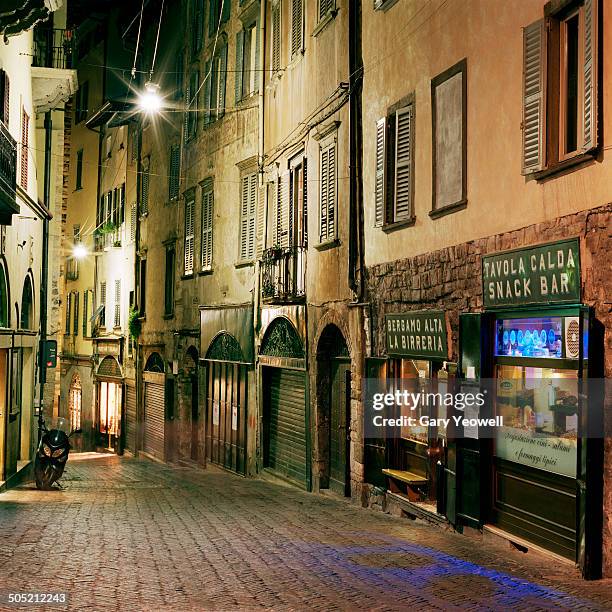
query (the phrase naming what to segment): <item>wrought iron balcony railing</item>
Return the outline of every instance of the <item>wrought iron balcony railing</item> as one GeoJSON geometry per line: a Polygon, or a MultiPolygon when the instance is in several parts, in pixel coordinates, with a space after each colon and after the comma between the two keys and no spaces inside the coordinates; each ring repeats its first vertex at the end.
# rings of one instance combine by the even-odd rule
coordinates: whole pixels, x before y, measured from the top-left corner
{"type": "Polygon", "coordinates": [[[15,141],[4,125],[0,121],[0,197],[8,204],[16,202],[17,146],[15,141]]]}
{"type": "Polygon", "coordinates": [[[34,54],[33,65],[37,67],[43,67],[61,69],[68,69],[72,68],[73,56],[73,30],[45,28],[40,27],[35,29],[34,40],[34,54]]]}
{"type": "Polygon", "coordinates": [[[285,249],[279,248],[271,248],[264,251],[261,261],[261,290],[263,300],[267,302],[298,302],[303,300],[305,295],[306,247],[299,246],[285,249]]]}

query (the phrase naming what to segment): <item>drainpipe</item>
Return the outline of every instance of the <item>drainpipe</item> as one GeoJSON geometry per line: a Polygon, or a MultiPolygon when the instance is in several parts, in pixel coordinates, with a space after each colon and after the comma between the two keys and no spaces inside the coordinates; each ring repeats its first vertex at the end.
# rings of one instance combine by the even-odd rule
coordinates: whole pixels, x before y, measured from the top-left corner
{"type": "MultiPolygon", "coordinates": [[[[47,310],[48,282],[49,218],[46,214],[43,219],[42,260],[42,270],[40,292],[40,315],[39,374],[40,386],[38,416],[38,442],[40,442],[43,418],[44,396],[44,389],[46,381],[46,362],[44,349],[47,336],[47,310]]],[[[46,111],[44,121],[45,138],[44,161],[44,175],[43,198],[45,207],[50,211],[50,195],[52,127],[51,111],[46,111]]]]}
{"type": "Polygon", "coordinates": [[[350,140],[350,171],[349,264],[348,277],[349,285],[355,294],[356,301],[361,303],[364,293],[364,234],[362,174],[362,101],[363,66],[361,31],[361,2],[349,2],[349,57],[350,91],[349,108],[350,140]]]}

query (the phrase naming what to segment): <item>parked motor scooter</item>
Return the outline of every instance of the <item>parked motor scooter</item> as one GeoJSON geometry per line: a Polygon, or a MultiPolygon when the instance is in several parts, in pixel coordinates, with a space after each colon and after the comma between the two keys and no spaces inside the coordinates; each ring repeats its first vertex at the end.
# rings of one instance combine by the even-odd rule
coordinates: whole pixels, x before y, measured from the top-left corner
{"type": "Polygon", "coordinates": [[[67,420],[61,417],[52,417],[50,429],[46,425],[44,419],[40,419],[39,424],[41,436],[35,459],[34,472],[37,489],[50,490],[52,486],[63,474],[71,446],[69,440],[72,435],[83,432],[80,428],[70,432],[70,425],[67,420]]]}

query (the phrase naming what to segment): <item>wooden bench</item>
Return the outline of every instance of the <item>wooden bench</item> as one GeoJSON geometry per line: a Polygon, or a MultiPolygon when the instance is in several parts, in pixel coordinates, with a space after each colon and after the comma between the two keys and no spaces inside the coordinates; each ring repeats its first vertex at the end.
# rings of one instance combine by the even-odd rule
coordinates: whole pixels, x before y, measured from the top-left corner
{"type": "Polygon", "coordinates": [[[387,477],[389,481],[389,490],[394,493],[399,493],[407,496],[412,501],[418,501],[423,498],[423,493],[419,488],[428,484],[428,479],[413,472],[393,469],[384,468],[382,471],[387,477]]]}

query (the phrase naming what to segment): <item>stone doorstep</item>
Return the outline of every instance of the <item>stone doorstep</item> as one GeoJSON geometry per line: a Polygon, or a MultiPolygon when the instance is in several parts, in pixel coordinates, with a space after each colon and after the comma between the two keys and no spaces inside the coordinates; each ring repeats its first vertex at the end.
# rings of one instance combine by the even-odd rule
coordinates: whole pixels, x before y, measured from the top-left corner
{"type": "Polygon", "coordinates": [[[29,460],[17,470],[15,474],[11,475],[6,481],[0,481],[0,493],[4,492],[10,488],[12,488],[29,481],[33,479],[33,460],[29,460]]]}
{"type": "Polygon", "coordinates": [[[387,500],[397,503],[404,512],[414,517],[438,526],[450,526],[448,519],[444,516],[432,511],[420,504],[411,501],[404,496],[393,492],[387,491],[386,494],[387,500]]]}
{"type": "Polygon", "coordinates": [[[505,541],[515,548],[517,548],[523,552],[533,552],[563,564],[568,567],[578,569],[577,564],[569,559],[557,554],[531,542],[513,534],[507,532],[493,525],[485,524],[482,528],[482,536],[485,540],[490,539],[500,541],[505,541]]]}

